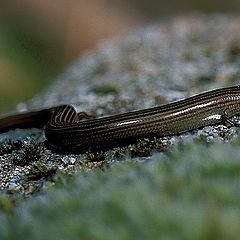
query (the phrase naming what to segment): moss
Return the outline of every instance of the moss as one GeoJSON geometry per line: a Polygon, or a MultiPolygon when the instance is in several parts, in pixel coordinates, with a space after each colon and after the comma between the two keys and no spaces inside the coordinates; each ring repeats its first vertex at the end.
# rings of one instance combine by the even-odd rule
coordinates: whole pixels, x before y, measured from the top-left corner
{"type": "Polygon", "coordinates": [[[146,138],[137,140],[136,143],[129,146],[128,147],[131,157],[146,157],[150,156],[153,152],[158,151],[164,151],[166,152],[168,150],[170,143],[167,139],[168,138],[159,138],[153,137],[155,138],[146,138]]]}
{"type": "Polygon", "coordinates": [[[56,173],[57,169],[56,167],[51,167],[47,166],[44,164],[40,162],[36,162],[36,163],[32,165],[30,170],[27,176],[27,181],[34,181],[44,178],[42,179],[46,179],[51,180],[56,173]]]}
{"type": "Polygon", "coordinates": [[[115,164],[103,170],[83,170],[73,177],[56,174],[56,186],[45,191],[44,198],[37,198],[29,200],[15,208],[11,215],[7,214],[8,210],[12,208],[6,199],[2,201],[7,213],[1,213],[0,239],[16,238],[33,239],[49,238],[54,239],[156,239],[160,238],[181,239],[238,239],[239,235],[240,213],[240,165],[238,157],[240,153],[238,145],[222,144],[214,144],[207,147],[191,144],[182,147],[176,146],[168,155],[153,155],[153,160],[143,163],[127,159],[124,164],[115,164]]]}
{"type": "Polygon", "coordinates": [[[97,95],[102,96],[110,94],[114,95],[118,95],[119,91],[116,86],[108,84],[104,84],[102,85],[96,86],[92,88],[92,91],[97,95]]]}
{"type": "Polygon", "coordinates": [[[1,194],[0,197],[0,209],[1,209],[7,213],[12,213],[16,205],[16,198],[11,198],[11,196],[6,194],[1,194]]]}
{"type": "Polygon", "coordinates": [[[205,134],[200,134],[196,140],[194,141],[196,142],[204,144],[207,143],[208,139],[207,140],[207,135],[205,134]]]}
{"type": "Polygon", "coordinates": [[[202,84],[207,84],[213,82],[215,80],[215,76],[213,75],[202,75],[198,77],[197,82],[197,83],[201,85],[202,84]]]}

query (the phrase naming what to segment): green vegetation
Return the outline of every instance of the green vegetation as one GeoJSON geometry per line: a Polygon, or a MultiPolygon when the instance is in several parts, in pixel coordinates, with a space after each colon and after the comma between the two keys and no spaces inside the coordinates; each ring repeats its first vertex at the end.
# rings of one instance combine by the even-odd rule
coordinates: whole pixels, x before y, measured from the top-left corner
{"type": "Polygon", "coordinates": [[[153,155],[150,160],[142,162],[129,159],[111,166],[103,170],[83,171],[73,177],[57,174],[54,187],[50,186],[42,193],[30,199],[18,203],[19,200],[12,201],[10,196],[2,195],[0,199],[1,210],[0,219],[0,239],[7,239],[122,239],[235,239],[239,238],[240,231],[239,227],[240,223],[240,157],[239,140],[232,144],[198,145],[194,144],[176,147],[168,155],[158,154],[153,155]]]}
{"type": "Polygon", "coordinates": [[[199,76],[199,78],[197,79],[197,83],[200,84],[208,84],[214,81],[216,78],[214,75],[203,75],[199,76]]]}
{"type": "Polygon", "coordinates": [[[108,84],[102,84],[93,88],[92,89],[92,90],[96,95],[103,96],[110,94],[114,95],[118,95],[119,91],[116,86],[108,84]]]}

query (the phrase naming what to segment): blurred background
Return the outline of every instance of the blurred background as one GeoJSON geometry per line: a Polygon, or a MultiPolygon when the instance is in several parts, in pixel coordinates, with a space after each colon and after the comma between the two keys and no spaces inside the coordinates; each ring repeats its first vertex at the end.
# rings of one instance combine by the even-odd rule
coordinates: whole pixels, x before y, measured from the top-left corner
{"type": "Polygon", "coordinates": [[[128,30],[136,26],[149,22],[156,21],[167,16],[192,12],[205,12],[209,13],[218,12],[235,12],[237,15],[240,11],[240,0],[214,0],[210,1],[204,0],[184,0],[180,1],[176,0],[161,1],[153,0],[90,0],[86,1],[82,0],[28,0],[2,1],[1,0],[0,9],[0,112],[8,110],[13,107],[20,101],[24,101],[48,86],[64,68],[72,62],[86,50],[94,48],[98,42],[104,39],[119,35],[128,30]]]}

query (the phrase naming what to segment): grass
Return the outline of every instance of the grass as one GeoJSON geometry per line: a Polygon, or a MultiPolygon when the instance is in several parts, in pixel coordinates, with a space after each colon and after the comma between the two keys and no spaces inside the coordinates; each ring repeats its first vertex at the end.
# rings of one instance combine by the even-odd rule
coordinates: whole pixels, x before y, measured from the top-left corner
{"type": "Polygon", "coordinates": [[[188,145],[182,151],[177,147],[167,155],[154,155],[151,160],[144,162],[129,160],[114,165],[104,170],[90,171],[83,171],[71,178],[58,174],[55,179],[56,183],[54,187],[51,186],[42,193],[30,199],[18,202],[16,207],[11,206],[8,196],[2,195],[0,201],[3,207],[0,216],[0,239],[7,239],[64,239],[188,239],[238,239],[240,232],[240,163],[239,158],[240,154],[239,143],[233,144],[216,144],[210,146],[188,145]]]}

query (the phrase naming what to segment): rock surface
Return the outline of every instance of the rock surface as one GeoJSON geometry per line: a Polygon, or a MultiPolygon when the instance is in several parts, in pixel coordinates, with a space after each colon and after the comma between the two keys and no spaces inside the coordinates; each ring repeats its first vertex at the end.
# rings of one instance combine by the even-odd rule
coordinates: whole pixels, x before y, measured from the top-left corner
{"type": "MultiPolygon", "coordinates": [[[[217,15],[211,16],[195,15],[193,16],[177,17],[161,23],[147,26],[131,31],[120,38],[102,43],[95,51],[88,52],[67,69],[48,90],[26,103],[21,103],[17,106],[19,112],[65,104],[74,104],[78,111],[84,111],[97,117],[125,112],[138,109],[146,108],[184,98],[210,89],[238,84],[240,79],[240,18],[236,16],[227,16],[217,15]]],[[[43,144],[44,138],[41,130],[36,129],[22,130],[16,129],[0,135],[0,187],[3,191],[30,194],[41,189],[47,184],[51,184],[53,177],[57,171],[62,171],[68,174],[72,174],[82,168],[93,168],[111,164],[117,161],[121,161],[130,157],[140,160],[151,159],[155,152],[162,153],[169,151],[174,144],[193,142],[204,142],[219,141],[226,142],[233,141],[238,133],[238,129],[234,127],[229,128],[221,125],[208,127],[176,136],[151,139],[141,139],[135,144],[128,146],[94,154],[90,152],[79,155],[61,155],[53,153],[43,144]]]]}

